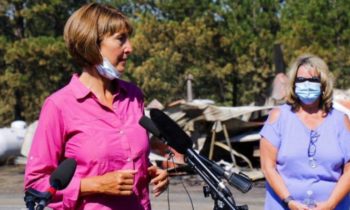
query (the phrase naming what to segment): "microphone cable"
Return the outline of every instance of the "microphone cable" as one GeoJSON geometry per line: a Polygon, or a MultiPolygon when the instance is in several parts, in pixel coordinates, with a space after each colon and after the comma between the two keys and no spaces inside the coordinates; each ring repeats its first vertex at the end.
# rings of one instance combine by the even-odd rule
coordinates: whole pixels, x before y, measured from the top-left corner
{"type": "MultiPolygon", "coordinates": [[[[187,189],[183,180],[181,176],[181,183],[190,201],[190,202],[192,209],[193,210],[194,210],[194,207],[192,199],[190,194],[187,189]]],[[[171,158],[171,160],[174,166],[175,164],[175,157],[174,159],[175,154],[172,152],[170,152],[169,155],[168,159],[169,161],[171,158]]],[[[169,195],[169,185],[168,188],[168,209],[170,210],[169,195]]],[[[177,169],[176,168],[178,167],[174,167],[175,174],[177,173],[177,169]]],[[[167,162],[167,168],[169,168],[168,163],[168,161],[167,162]]]]}
{"type": "MultiPolygon", "coordinates": [[[[167,198],[168,210],[170,210],[170,197],[169,199],[170,191],[170,179],[169,182],[167,190],[167,198]]],[[[170,152],[169,155],[168,160],[167,158],[166,167],[168,171],[169,167],[169,162],[172,158],[173,161],[174,157],[173,159],[174,155],[174,153],[170,152]]]]}

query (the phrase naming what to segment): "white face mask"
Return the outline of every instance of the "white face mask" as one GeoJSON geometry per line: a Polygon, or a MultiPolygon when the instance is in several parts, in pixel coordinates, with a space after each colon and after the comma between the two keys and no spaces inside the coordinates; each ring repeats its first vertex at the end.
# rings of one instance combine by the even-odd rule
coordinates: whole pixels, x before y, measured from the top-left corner
{"type": "Polygon", "coordinates": [[[103,63],[96,66],[96,68],[100,75],[110,80],[117,79],[119,79],[122,75],[110,62],[107,58],[103,57],[103,63]]]}

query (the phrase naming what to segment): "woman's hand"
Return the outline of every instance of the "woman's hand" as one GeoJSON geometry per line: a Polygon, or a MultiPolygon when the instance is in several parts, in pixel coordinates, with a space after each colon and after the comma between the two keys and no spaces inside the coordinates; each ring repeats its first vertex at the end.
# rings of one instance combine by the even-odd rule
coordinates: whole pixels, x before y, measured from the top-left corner
{"type": "Polygon", "coordinates": [[[316,204],[318,205],[314,208],[311,210],[332,210],[335,208],[328,202],[321,202],[316,204]]]}
{"type": "Polygon", "coordinates": [[[133,193],[134,176],[137,170],[119,170],[117,171],[109,172],[103,175],[99,176],[92,177],[86,178],[81,180],[81,195],[88,195],[98,193],[112,195],[123,196],[127,196],[133,193]]]}
{"type": "Polygon", "coordinates": [[[310,210],[306,205],[294,200],[291,200],[288,204],[289,209],[294,210],[310,210]]]}
{"type": "Polygon", "coordinates": [[[166,170],[163,170],[155,166],[151,166],[148,168],[148,172],[151,178],[151,182],[154,186],[152,191],[156,197],[160,195],[167,187],[169,182],[168,178],[168,174],[166,170]]]}

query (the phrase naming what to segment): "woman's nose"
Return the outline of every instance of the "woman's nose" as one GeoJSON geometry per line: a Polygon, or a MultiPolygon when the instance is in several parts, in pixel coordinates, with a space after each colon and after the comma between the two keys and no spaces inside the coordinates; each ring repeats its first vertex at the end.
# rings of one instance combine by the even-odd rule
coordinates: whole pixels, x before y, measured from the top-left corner
{"type": "Polygon", "coordinates": [[[125,43],[125,51],[124,49],[125,53],[130,54],[132,51],[132,47],[131,43],[129,39],[127,39],[127,41],[125,43]]]}

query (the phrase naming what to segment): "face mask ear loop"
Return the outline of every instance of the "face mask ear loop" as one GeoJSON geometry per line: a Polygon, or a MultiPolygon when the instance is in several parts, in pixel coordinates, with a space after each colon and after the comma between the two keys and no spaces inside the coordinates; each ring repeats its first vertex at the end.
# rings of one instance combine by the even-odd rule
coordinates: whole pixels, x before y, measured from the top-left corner
{"type": "Polygon", "coordinates": [[[105,77],[111,80],[115,79],[119,79],[120,78],[122,74],[112,65],[108,59],[109,58],[103,57],[103,63],[98,65],[97,66],[97,70],[100,75],[105,77]]]}

